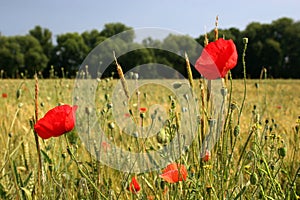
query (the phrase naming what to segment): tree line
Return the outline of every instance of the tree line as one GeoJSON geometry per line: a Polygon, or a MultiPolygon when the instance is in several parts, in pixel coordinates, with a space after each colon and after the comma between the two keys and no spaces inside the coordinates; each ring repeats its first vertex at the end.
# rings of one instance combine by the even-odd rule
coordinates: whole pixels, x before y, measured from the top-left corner
{"type": "MultiPolygon", "coordinates": [[[[105,25],[102,30],[95,29],[81,33],[66,33],[57,35],[55,45],[53,42],[53,33],[48,29],[37,26],[30,30],[27,35],[7,36],[0,35],[0,69],[2,78],[18,78],[22,76],[32,77],[36,71],[42,76],[46,78],[65,77],[71,78],[76,76],[78,69],[86,57],[98,44],[115,35],[124,31],[132,30],[132,28],[120,23],[110,23],[105,25]]],[[[236,28],[223,29],[219,29],[219,37],[223,37],[226,39],[232,39],[236,44],[239,55],[239,61],[237,67],[232,70],[232,75],[235,79],[243,77],[241,56],[243,49],[243,43],[242,38],[247,37],[249,41],[246,54],[247,76],[250,78],[259,78],[263,68],[267,69],[268,76],[274,78],[300,78],[300,22],[292,19],[284,17],[276,20],[268,24],[264,24],[257,22],[253,22],[247,25],[244,31],[236,28]]],[[[178,71],[186,76],[185,67],[185,60],[177,55],[159,49],[147,48],[142,49],[138,49],[118,58],[126,73],[131,67],[147,63],[159,63],[174,67],[178,71]]],[[[144,39],[141,43],[143,47],[152,45],[165,47],[177,45],[178,48],[184,46],[192,50],[197,48],[194,43],[189,40],[190,36],[185,36],[169,35],[161,41],[151,38],[144,39]]],[[[134,40],[134,30],[121,40],[122,46],[131,45],[139,45],[134,40]]],[[[195,41],[202,45],[204,42],[204,35],[201,35],[197,38],[191,38],[195,41]]],[[[111,67],[103,74],[108,76],[116,70],[111,63],[111,67]]],[[[214,29],[207,33],[209,41],[214,41],[214,29]]],[[[189,56],[195,60],[199,55],[190,51],[189,56]]],[[[199,78],[199,74],[195,73],[199,78]]]]}

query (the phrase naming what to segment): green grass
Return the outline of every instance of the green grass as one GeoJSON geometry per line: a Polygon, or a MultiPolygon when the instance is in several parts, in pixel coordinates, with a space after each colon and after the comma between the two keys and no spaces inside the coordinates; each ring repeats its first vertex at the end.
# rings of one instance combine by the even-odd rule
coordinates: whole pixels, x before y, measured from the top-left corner
{"type": "MultiPolygon", "coordinates": [[[[199,157],[203,138],[197,136],[207,135],[207,131],[203,132],[199,123],[196,138],[186,153],[176,160],[186,166],[189,174],[187,180],[182,182],[171,184],[164,182],[159,176],[161,170],[135,174],[120,172],[102,164],[88,153],[75,130],[63,136],[40,141],[43,162],[42,185],[38,189],[38,160],[33,131],[30,122],[34,117],[35,104],[34,97],[34,80],[0,80],[0,92],[9,94],[7,98],[0,98],[0,116],[1,120],[0,129],[0,198],[7,199],[63,199],[171,199],[299,199],[300,182],[299,175],[300,158],[299,147],[299,133],[295,127],[300,125],[299,119],[300,95],[299,91],[300,80],[275,80],[269,79],[247,80],[247,89],[246,98],[243,109],[239,118],[239,109],[241,108],[244,90],[243,80],[232,80],[232,98],[227,97],[231,104],[226,107],[226,124],[221,127],[223,133],[211,152],[211,159],[207,162],[202,161],[199,157]],[[136,194],[130,193],[127,188],[133,175],[136,175],[142,189],[136,194]],[[239,132],[236,130],[239,121],[239,132]]],[[[176,98],[174,108],[170,99],[171,91],[158,85],[143,86],[139,87],[140,95],[139,102],[141,107],[150,107],[154,104],[161,104],[167,111],[167,116],[170,121],[169,125],[164,127],[167,133],[167,138],[165,142],[157,141],[157,134],[147,140],[134,138],[123,133],[118,127],[108,106],[112,100],[112,91],[115,85],[115,81],[109,79],[99,82],[96,98],[97,115],[105,133],[118,146],[131,151],[139,152],[147,150],[152,151],[162,148],[176,133],[176,119],[175,112],[182,112],[176,98]],[[117,125],[111,130],[108,125],[113,122],[117,125]]],[[[40,118],[50,109],[62,103],[72,104],[72,94],[75,80],[61,79],[52,80],[39,80],[39,114],[40,118]]],[[[195,80],[194,94],[198,101],[199,112],[207,129],[208,123],[201,106],[200,100],[207,96],[202,97],[199,85],[199,80],[195,80]]],[[[129,103],[133,111],[132,117],[139,123],[141,119],[135,105],[138,100],[135,92],[129,103]]],[[[147,113],[143,119],[144,125],[149,125],[151,116],[147,113]]],[[[227,85],[229,96],[231,89],[231,84],[228,80],[227,85]]],[[[209,112],[210,106],[205,100],[205,109],[209,112]]]]}

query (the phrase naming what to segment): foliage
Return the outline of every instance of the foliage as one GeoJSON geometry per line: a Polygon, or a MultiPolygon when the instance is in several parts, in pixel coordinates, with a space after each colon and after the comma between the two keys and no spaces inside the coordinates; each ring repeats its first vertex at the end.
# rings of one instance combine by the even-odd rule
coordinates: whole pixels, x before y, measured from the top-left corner
{"type": "MultiPolygon", "coordinates": [[[[21,72],[32,78],[34,71],[40,72],[46,77],[74,77],[77,70],[89,52],[106,39],[124,31],[127,31],[122,40],[125,45],[142,45],[134,41],[135,33],[131,28],[121,23],[109,23],[101,30],[94,29],[90,31],[86,31],[80,34],[76,33],[65,33],[57,36],[56,44],[52,44],[53,36],[49,29],[37,26],[30,30],[28,35],[24,36],[0,36],[0,70],[4,70],[4,77],[19,77],[21,72]],[[54,75],[50,73],[53,70],[58,73],[54,75]]],[[[284,17],[276,20],[269,24],[262,24],[258,22],[253,22],[247,25],[244,31],[236,28],[222,29],[219,30],[219,37],[225,37],[225,39],[231,39],[235,42],[237,49],[242,50],[242,41],[243,36],[249,38],[249,42],[247,54],[247,61],[248,65],[247,76],[251,78],[259,78],[261,70],[264,68],[268,69],[268,76],[275,78],[300,78],[300,46],[298,45],[300,41],[300,22],[296,22],[289,18],[284,17]]],[[[128,71],[133,66],[149,61],[150,57],[156,62],[163,64],[172,65],[182,74],[186,75],[182,66],[184,59],[176,58],[176,55],[158,50],[150,49],[130,53],[130,60],[124,58],[121,64],[128,67],[128,71]],[[176,60],[178,64],[174,66],[173,60],[176,60]],[[136,63],[130,63],[133,59],[136,63]]],[[[189,40],[185,40],[185,36],[181,37],[170,35],[162,41],[148,38],[141,42],[145,46],[153,44],[160,45],[165,48],[177,48],[178,43],[181,51],[186,51],[192,60],[199,55],[192,55],[197,51],[189,44],[189,40]]],[[[233,78],[241,78],[243,73],[241,60],[239,60],[238,65],[232,72],[233,78]]],[[[205,35],[201,35],[195,39],[198,43],[203,44],[205,35]]],[[[209,42],[214,40],[214,29],[208,33],[209,42]]],[[[107,75],[110,76],[111,69],[107,75]]],[[[240,50],[239,55],[243,54],[240,50]]]]}

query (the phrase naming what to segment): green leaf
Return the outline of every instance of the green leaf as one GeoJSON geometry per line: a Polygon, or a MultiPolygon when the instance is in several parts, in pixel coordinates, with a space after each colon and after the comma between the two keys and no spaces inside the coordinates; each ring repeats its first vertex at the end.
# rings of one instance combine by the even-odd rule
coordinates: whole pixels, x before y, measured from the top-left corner
{"type": "Polygon", "coordinates": [[[24,182],[24,186],[26,187],[33,173],[34,172],[30,172],[30,173],[27,178],[26,178],[24,182]]]}
{"type": "Polygon", "coordinates": [[[31,193],[27,188],[21,187],[21,189],[24,193],[25,191],[26,199],[31,200],[32,200],[32,196],[31,193]]]}
{"type": "Polygon", "coordinates": [[[45,151],[41,150],[41,152],[47,163],[52,164],[52,161],[45,151]]]}

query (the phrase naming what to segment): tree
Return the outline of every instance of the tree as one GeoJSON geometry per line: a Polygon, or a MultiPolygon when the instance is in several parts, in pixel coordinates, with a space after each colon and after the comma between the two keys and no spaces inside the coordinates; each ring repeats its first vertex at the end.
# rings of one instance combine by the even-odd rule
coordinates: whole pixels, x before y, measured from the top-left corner
{"type": "Polygon", "coordinates": [[[0,58],[0,64],[2,69],[6,72],[8,77],[16,77],[19,72],[23,72],[27,74],[32,77],[36,71],[42,71],[46,67],[48,60],[44,53],[42,48],[38,41],[33,37],[28,35],[26,36],[17,36],[5,38],[6,37],[1,37],[0,58]]]}
{"type": "Polygon", "coordinates": [[[29,34],[38,40],[42,48],[45,55],[50,59],[51,53],[53,47],[52,40],[52,34],[50,30],[46,28],[43,29],[41,26],[35,26],[35,28],[30,30],[29,33],[29,34]]]}
{"type": "Polygon", "coordinates": [[[272,77],[276,78],[280,77],[281,67],[281,63],[283,53],[279,42],[271,38],[268,38],[264,43],[261,53],[261,59],[262,65],[266,67],[268,69],[269,73],[272,77]]]}
{"type": "Polygon", "coordinates": [[[107,23],[109,24],[105,24],[104,28],[100,33],[100,35],[105,37],[108,38],[118,34],[122,32],[127,31],[126,34],[123,34],[121,39],[125,41],[126,42],[132,42],[134,38],[134,30],[133,32],[132,28],[128,27],[121,23],[107,23]]]}
{"type": "MultiPolygon", "coordinates": [[[[65,33],[67,34],[58,35],[57,38],[57,46],[55,46],[52,52],[52,59],[49,65],[53,65],[55,67],[55,71],[61,73],[63,67],[65,72],[67,72],[74,76],[79,67],[87,55],[88,51],[88,47],[85,43],[83,37],[77,33],[65,33]]],[[[62,74],[57,74],[60,75],[62,74]]]]}
{"type": "Polygon", "coordinates": [[[98,30],[94,29],[93,30],[89,32],[87,31],[83,32],[81,35],[85,43],[89,48],[89,51],[96,47],[98,44],[106,39],[106,37],[102,36],[98,30]]]}
{"type": "Polygon", "coordinates": [[[290,26],[286,28],[285,34],[284,36],[286,39],[287,44],[286,51],[284,55],[284,65],[285,77],[294,78],[300,78],[300,54],[299,56],[300,48],[299,44],[300,42],[300,22],[295,22],[297,23],[294,23],[290,26]]]}
{"type": "Polygon", "coordinates": [[[16,77],[16,75],[18,71],[18,67],[24,65],[24,55],[21,51],[21,47],[20,46],[17,42],[14,37],[6,37],[2,36],[1,38],[0,36],[0,69],[4,71],[7,77],[16,77]]]}
{"type": "Polygon", "coordinates": [[[38,40],[32,36],[28,35],[24,36],[16,36],[15,38],[21,48],[21,51],[24,55],[24,68],[23,70],[28,73],[30,77],[34,77],[32,76],[37,72],[41,71],[46,68],[48,61],[48,60],[47,56],[43,53],[43,49],[38,40]]]}

